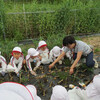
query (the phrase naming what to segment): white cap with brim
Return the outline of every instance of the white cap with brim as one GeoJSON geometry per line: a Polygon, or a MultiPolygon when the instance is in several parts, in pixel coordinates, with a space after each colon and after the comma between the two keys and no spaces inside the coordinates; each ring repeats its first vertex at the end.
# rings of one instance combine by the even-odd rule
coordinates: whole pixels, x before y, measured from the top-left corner
{"type": "Polygon", "coordinates": [[[37,95],[37,91],[35,86],[31,85],[27,85],[26,87],[28,88],[34,98],[34,100],[40,100],[42,99],[38,96],[37,95]]]}
{"type": "Polygon", "coordinates": [[[47,45],[45,41],[40,41],[38,45],[38,48],[40,48],[44,46],[48,46],[47,45]]]}
{"type": "Polygon", "coordinates": [[[21,53],[22,51],[20,47],[16,47],[12,50],[14,51],[17,51],[21,53]]]}
{"type": "Polygon", "coordinates": [[[31,49],[28,49],[28,56],[27,54],[26,59],[29,59],[31,55],[32,56],[38,56],[39,54],[40,53],[33,48],[29,48],[31,49]]]}
{"type": "Polygon", "coordinates": [[[6,98],[8,98],[8,100],[34,100],[33,97],[30,91],[28,90],[28,88],[23,85],[22,85],[18,83],[15,83],[15,82],[5,82],[5,83],[2,83],[0,84],[0,100],[7,100],[6,98]],[[9,95],[5,95],[5,97],[4,97],[4,94],[9,94],[9,95]],[[17,99],[17,98],[20,98],[20,99],[17,99]],[[3,98],[1,99],[1,97],[3,98]],[[3,93],[5,93],[3,94],[3,93]],[[11,93],[11,94],[10,94],[11,93]],[[4,99],[3,99],[4,98],[4,99]],[[11,98],[11,99],[10,99],[11,98]]]}
{"type": "Polygon", "coordinates": [[[15,92],[14,92],[7,90],[0,90],[0,100],[24,100],[24,98],[19,95],[15,92]]]}
{"type": "Polygon", "coordinates": [[[55,85],[57,86],[53,87],[52,96],[51,94],[51,99],[49,100],[69,100],[68,93],[66,89],[64,89],[66,88],[60,85],[55,85]]]}
{"type": "Polygon", "coordinates": [[[88,98],[92,100],[99,100],[100,98],[100,74],[98,75],[96,75],[93,80],[93,83],[91,83],[87,86],[86,90],[88,98]]]}
{"type": "Polygon", "coordinates": [[[60,47],[56,46],[52,49],[52,51],[55,57],[57,57],[61,54],[61,50],[62,50],[60,47]]]}

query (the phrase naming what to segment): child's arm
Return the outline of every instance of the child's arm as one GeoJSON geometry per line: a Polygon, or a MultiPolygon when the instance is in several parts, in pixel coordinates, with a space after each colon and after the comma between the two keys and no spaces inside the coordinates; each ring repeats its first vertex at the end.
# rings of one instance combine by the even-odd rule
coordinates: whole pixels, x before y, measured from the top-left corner
{"type": "Polygon", "coordinates": [[[6,59],[4,57],[0,57],[1,63],[2,69],[3,67],[3,72],[5,72],[7,67],[6,59]]]}
{"type": "Polygon", "coordinates": [[[32,71],[32,69],[31,64],[29,59],[27,61],[26,59],[27,68],[30,70],[28,71],[32,71]]]}
{"type": "Polygon", "coordinates": [[[18,73],[17,67],[15,63],[14,57],[12,57],[9,64],[11,64],[12,68],[13,67],[15,71],[14,71],[17,75],[18,73]]]}
{"type": "Polygon", "coordinates": [[[30,59],[27,60],[26,58],[27,69],[28,68],[31,73],[31,74],[36,76],[36,74],[32,69],[30,61],[30,59]]]}
{"type": "Polygon", "coordinates": [[[74,70],[75,67],[81,58],[83,52],[81,51],[77,53],[77,57],[73,64],[72,65],[70,69],[70,74],[73,74],[74,70]]]}
{"type": "Polygon", "coordinates": [[[61,59],[65,56],[65,52],[63,50],[60,56],[58,56],[58,57],[53,63],[49,65],[50,70],[60,59],[61,59]]]}
{"type": "Polygon", "coordinates": [[[35,66],[34,71],[36,71],[39,66],[40,66],[41,62],[39,59],[36,63],[36,68],[35,66]]]}
{"type": "Polygon", "coordinates": [[[25,59],[21,59],[21,60],[18,65],[17,71],[19,72],[21,70],[23,61],[25,59]]]}

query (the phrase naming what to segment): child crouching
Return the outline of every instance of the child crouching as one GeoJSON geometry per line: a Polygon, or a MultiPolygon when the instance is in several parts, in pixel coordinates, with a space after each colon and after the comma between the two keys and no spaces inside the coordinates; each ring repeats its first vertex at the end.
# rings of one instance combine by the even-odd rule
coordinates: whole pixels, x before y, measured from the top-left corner
{"type": "Polygon", "coordinates": [[[3,77],[5,75],[7,66],[6,59],[1,55],[1,51],[0,54],[0,72],[2,75],[3,77]]]}
{"type": "Polygon", "coordinates": [[[34,70],[35,72],[40,65],[42,63],[40,61],[39,52],[34,49],[35,48],[31,48],[29,49],[28,50],[28,55],[26,57],[26,61],[27,67],[31,73],[31,74],[36,76],[36,72],[35,74],[34,70]],[[33,62],[35,65],[34,69],[32,69],[31,63],[33,62]]]}
{"type": "MultiPolygon", "coordinates": [[[[62,50],[60,47],[56,46],[54,47],[53,48],[50,52],[50,56],[52,60],[52,62],[56,60],[57,59],[60,54],[61,56],[62,50]]],[[[62,64],[62,60],[65,58],[63,58],[59,60],[58,63],[61,64],[62,64]]]]}
{"type": "Polygon", "coordinates": [[[49,54],[49,48],[48,50],[47,45],[45,41],[40,41],[38,45],[37,51],[39,52],[41,59],[41,63],[44,64],[49,64],[51,61],[49,54]]]}
{"type": "Polygon", "coordinates": [[[19,78],[19,73],[22,67],[23,62],[24,58],[23,53],[22,55],[22,51],[20,47],[15,47],[12,52],[12,56],[10,62],[7,67],[7,71],[10,72],[15,72],[19,78]]]}

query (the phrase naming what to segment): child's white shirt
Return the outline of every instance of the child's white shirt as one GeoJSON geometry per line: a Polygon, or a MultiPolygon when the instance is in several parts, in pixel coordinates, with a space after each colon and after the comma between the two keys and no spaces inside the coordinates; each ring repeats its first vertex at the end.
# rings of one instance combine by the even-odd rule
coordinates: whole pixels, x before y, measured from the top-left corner
{"type": "Polygon", "coordinates": [[[6,59],[2,56],[0,54],[0,58],[1,68],[0,72],[3,72],[1,71],[5,72],[7,67],[6,59]]]}
{"type": "Polygon", "coordinates": [[[49,49],[47,47],[44,51],[40,50],[38,50],[39,53],[42,58],[41,61],[41,63],[45,64],[49,64],[51,61],[51,59],[49,53],[49,49]]]}
{"type": "MultiPolygon", "coordinates": [[[[52,50],[50,52],[50,57],[52,60],[52,62],[56,60],[58,58],[56,57],[55,56],[52,50]]],[[[62,51],[62,49],[60,52],[61,55],[62,51]]],[[[60,59],[63,60],[65,58],[60,59]]]]}
{"type": "MultiPolygon", "coordinates": [[[[70,61],[73,55],[70,49],[66,49],[69,51],[65,52],[66,53],[66,57],[68,57],[70,61]]],[[[65,49],[66,48],[68,47],[62,47],[63,52],[65,49]]]]}
{"type": "Polygon", "coordinates": [[[16,74],[17,73],[21,70],[23,61],[24,60],[24,56],[22,55],[18,58],[20,59],[17,59],[12,56],[10,62],[12,66],[15,70],[16,74]],[[18,64],[18,66],[15,65],[18,64]]]}
{"type": "Polygon", "coordinates": [[[78,88],[79,87],[74,87],[73,89],[68,91],[68,93],[70,100],[89,100],[86,93],[86,90],[78,88]]]}
{"type": "Polygon", "coordinates": [[[35,59],[29,58],[27,60],[27,55],[26,57],[26,61],[27,67],[31,72],[32,70],[32,68],[31,63],[34,62],[35,63],[35,67],[39,67],[41,63],[40,58],[39,57],[33,58],[35,59]]]}

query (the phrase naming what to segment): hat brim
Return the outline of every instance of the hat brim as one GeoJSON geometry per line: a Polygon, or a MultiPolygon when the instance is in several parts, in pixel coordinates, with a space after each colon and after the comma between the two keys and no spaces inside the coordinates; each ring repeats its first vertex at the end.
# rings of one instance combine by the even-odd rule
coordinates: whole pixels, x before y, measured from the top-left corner
{"type": "Polygon", "coordinates": [[[24,53],[17,51],[12,51],[11,53],[13,57],[13,53],[21,53],[22,56],[23,54],[24,53]]]}
{"type": "Polygon", "coordinates": [[[38,56],[39,54],[38,50],[33,56],[38,56]]]}
{"type": "Polygon", "coordinates": [[[57,57],[61,54],[59,53],[60,54],[55,55],[57,54],[54,54],[55,57],[57,57]]]}
{"type": "Polygon", "coordinates": [[[28,89],[28,88],[21,84],[14,82],[3,82],[5,83],[1,83],[0,86],[0,90],[8,90],[13,92],[17,92],[16,93],[24,98],[24,100],[34,100],[33,97],[31,93],[28,89]]]}
{"type": "Polygon", "coordinates": [[[46,46],[47,46],[47,44],[43,44],[45,45],[41,45],[40,47],[37,48],[40,48],[46,46]]]}

